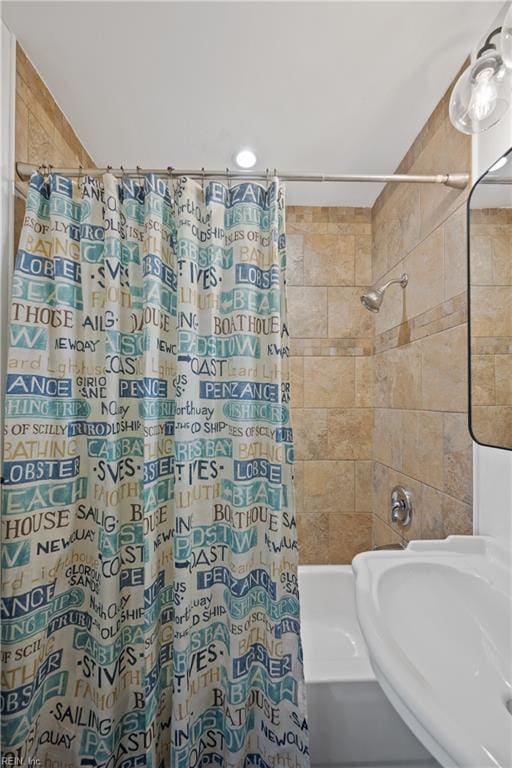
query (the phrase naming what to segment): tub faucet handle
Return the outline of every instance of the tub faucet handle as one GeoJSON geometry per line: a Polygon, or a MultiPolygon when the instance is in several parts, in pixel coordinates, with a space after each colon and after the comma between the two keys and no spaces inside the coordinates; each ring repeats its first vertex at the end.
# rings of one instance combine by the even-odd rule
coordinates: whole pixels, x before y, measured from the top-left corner
{"type": "Polygon", "coordinates": [[[397,524],[402,527],[407,527],[411,524],[413,508],[411,493],[402,486],[395,486],[392,491],[391,496],[391,518],[392,522],[397,524]]]}

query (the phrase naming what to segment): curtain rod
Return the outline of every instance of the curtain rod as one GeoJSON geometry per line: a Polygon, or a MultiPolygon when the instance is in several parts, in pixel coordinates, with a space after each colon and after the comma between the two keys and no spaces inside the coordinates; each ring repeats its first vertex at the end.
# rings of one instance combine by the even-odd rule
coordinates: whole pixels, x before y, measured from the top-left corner
{"type": "Polygon", "coordinates": [[[16,170],[20,179],[27,181],[33,172],[40,171],[46,173],[50,172],[70,177],[91,176],[95,177],[110,173],[117,177],[130,176],[139,176],[145,174],[179,177],[184,176],[201,180],[215,179],[266,180],[273,175],[278,175],[280,180],[285,181],[308,182],[352,182],[401,183],[429,183],[440,184],[457,189],[465,189],[471,177],[468,173],[453,173],[429,175],[416,175],[398,174],[380,175],[301,173],[291,173],[272,171],[268,169],[264,171],[212,170],[198,170],[167,168],[132,168],[128,169],[108,167],[104,168],[61,168],[43,165],[39,166],[22,162],[16,162],[16,170]]]}

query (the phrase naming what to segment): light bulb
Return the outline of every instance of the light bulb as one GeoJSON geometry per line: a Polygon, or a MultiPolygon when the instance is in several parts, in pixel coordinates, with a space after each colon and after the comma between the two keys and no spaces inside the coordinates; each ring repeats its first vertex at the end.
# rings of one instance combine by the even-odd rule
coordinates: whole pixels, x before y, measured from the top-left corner
{"type": "Polygon", "coordinates": [[[489,129],[499,121],[510,107],[512,100],[512,70],[506,68],[500,55],[494,50],[489,50],[480,56],[462,73],[454,87],[450,99],[449,108],[450,120],[456,129],[467,134],[475,134],[489,129]]]}
{"type": "Polygon", "coordinates": [[[479,72],[475,78],[475,84],[473,85],[471,98],[468,107],[468,112],[472,120],[481,121],[489,117],[495,111],[498,95],[498,91],[494,81],[494,73],[492,68],[486,68],[479,72]]]}
{"type": "Polygon", "coordinates": [[[235,161],[238,166],[243,169],[249,169],[253,167],[256,163],[257,159],[255,152],[249,148],[245,148],[237,152],[235,156],[235,161]]]}

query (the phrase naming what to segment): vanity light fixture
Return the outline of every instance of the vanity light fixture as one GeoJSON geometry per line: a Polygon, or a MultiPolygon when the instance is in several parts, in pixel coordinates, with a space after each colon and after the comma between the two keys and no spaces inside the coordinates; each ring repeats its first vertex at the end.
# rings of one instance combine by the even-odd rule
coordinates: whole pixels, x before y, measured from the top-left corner
{"type": "Polygon", "coordinates": [[[235,153],[234,160],[237,166],[242,169],[247,170],[255,166],[257,161],[257,157],[255,153],[252,149],[248,148],[244,148],[235,153]]]}
{"type": "MultiPolygon", "coordinates": [[[[450,99],[449,109],[450,119],[455,128],[463,133],[472,134],[483,132],[497,123],[509,109],[512,102],[512,69],[508,67],[501,54],[502,36],[499,43],[495,41],[502,32],[502,27],[498,27],[489,34],[483,46],[478,52],[476,58],[461,75],[454,87],[450,99]]],[[[512,64],[512,30],[507,27],[510,33],[510,60],[512,64]]]]}

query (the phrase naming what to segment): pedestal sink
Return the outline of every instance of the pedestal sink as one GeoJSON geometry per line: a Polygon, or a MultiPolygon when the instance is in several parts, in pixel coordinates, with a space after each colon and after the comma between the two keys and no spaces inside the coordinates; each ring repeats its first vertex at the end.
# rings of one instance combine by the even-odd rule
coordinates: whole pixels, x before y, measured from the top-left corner
{"type": "Polygon", "coordinates": [[[388,698],[420,741],[445,768],[512,768],[512,629],[510,552],[496,541],[485,537],[453,536],[441,541],[412,541],[405,551],[366,552],[354,557],[357,613],[376,676],[388,698]]]}

